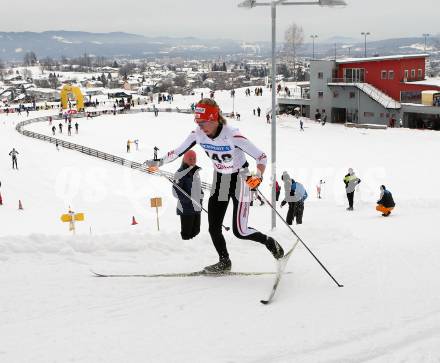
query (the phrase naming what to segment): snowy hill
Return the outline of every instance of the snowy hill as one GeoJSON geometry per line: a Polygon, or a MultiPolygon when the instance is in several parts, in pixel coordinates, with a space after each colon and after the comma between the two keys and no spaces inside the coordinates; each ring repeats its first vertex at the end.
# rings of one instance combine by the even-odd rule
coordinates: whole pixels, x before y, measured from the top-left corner
{"type": "MultiPolygon", "coordinates": [[[[280,116],[278,130],[278,174],[285,170],[304,184],[310,195],[305,206],[304,225],[292,226],[345,288],[337,288],[306,250],[301,246],[295,251],[274,303],[266,307],[258,302],[268,294],[272,281],[271,276],[207,278],[95,278],[89,270],[122,273],[149,273],[194,271],[217,260],[208,232],[206,215],[202,216],[202,233],[193,240],[181,241],[179,233],[179,220],[175,213],[176,204],[168,181],[70,150],[57,151],[54,145],[19,135],[14,126],[26,116],[0,114],[0,176],[3,204],[0,208],[0,284],[2,288],[0,323],[0,360],[6,362],[147,362],[434,362],[440,354],[438,332],[440,328],[438,263],[440,252],[435,226],[439,216],[440,192],[432,183],[440,176],[431,156],[437,154],[440,134],[435,132],[403,129],[373,130],[352,129],[330,124],[324,126],[305,119],[305,132],[300,132],[297,120],[287,116],[280,116]],[[349,167],[353,167],[362,181],[355,195],[355,212],[348,212],[342,179],[349,167]],[[374,210],[381,183],[393,192],[397,205],[390,218],[383,218],[374,210]],[[77,232],[74,236],[59,219],[69,206],[85,215],[85,221],[77,223],[77,232]],[[149,205],[149,198],[157,196],[164,198],[157,232],[155,211],[149,205]],[[11,169],[9,153],[13,146],[18,150],[18,171],[11,169]],[[315,187],[319,179],[324,179],[323,199],[316,199],[315,187]],[[133,215],[140,224],[131,226],[133,215]],[[18,210],[19,199],[25,209],[18,210]]],[[[154,145],[164,152],[178,145],[195,126],[191,115],[160,112],[156,119],[151,112],[128,115],[108,115],[79,121],[79,135],[55,135],[60,138],[136,161],[152,158],[154,145]],[[139,139],[139,151],[125,152],[128,139],[139,139]]],[[[270,155],[270,127],[263,118],[254,117],[251,110],[259,106],[264,111],[270,107],[270,94],[266,91],[263,97],[244,97],[244,90],[237,90],[234,109],[241,114],[241,121],[229,121],[270,155]]],[[[262,245],[236,239],[231,232],[225,232],[234,271],[274,271],[274,260],[262,245]]],[[[287,248],[295,241],[280,220],[275,231],[270,231],[270,210],[266,205],[251,208],[249,224],[275,237],[287,248]]],[[[204,181],[211,182],[212,168],[207,157],[196,147],[204,181]]],[[[226,91],[216,93],[216,99],[226,113],[232,110],[232,100],[226,91]]],[[[49,122],[30,124],[26,129],[51,136],[49,122]]],[[[172,106],[186,108],[197,96],[176,96],[172,106]]],[[[262,188],[263,193],[269,194],[269,166],[262,188]]],[[[180,166],[179,160],[163,168],[173,173],[180,166]]],[[[224,224],[231,224],[231,205],[224,224]]],[[[30,117],[41,116],[49,112],[31,113],[30,117]]]]}

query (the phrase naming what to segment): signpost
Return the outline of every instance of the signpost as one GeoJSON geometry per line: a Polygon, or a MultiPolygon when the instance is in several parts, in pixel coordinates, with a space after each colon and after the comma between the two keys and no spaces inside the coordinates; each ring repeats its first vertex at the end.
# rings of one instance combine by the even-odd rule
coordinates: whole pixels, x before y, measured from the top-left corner
{"type": "Polygon", "coordinates": [[[162,198],[158,197],[155,197],[150,199],[150,203],[152,208],[156,208],[157,225],[158,231],[160,230],[159,225],[158,207],[162,207],[162,198]]]}

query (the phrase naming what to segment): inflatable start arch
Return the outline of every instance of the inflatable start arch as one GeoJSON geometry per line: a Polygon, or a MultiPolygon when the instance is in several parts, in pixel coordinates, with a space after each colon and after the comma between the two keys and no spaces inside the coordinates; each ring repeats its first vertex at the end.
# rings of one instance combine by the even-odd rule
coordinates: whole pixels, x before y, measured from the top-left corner
{"type": "Polygon", "coordinates": [[[79,88],[71,85],[67,84],[62,88],[61,93],[61,103],[62,109],[64,109],[68,108],[68,96],[69,94],[73,94],[75,96],[76,100],[76,107],[78,111],[80,111],[84,109],[84,98],[79,88]]]}

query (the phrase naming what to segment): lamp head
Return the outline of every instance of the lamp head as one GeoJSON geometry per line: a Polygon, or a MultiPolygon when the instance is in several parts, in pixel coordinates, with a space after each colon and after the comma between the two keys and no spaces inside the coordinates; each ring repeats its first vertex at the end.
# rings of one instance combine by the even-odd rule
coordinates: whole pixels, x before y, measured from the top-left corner
{"type": "Polygon", "coordinates": [[[256,3],[256,0],[245,0],[237,5],[239,6],[237,7],[248,8],[250,8],[248,9],[255,7],[256,3]]]}
{"type": "Polygon", "coordinates": [[[343,0],[319,0],[319,5],[321,6],[332,7],[341,6],[345,6],[348,4],[343,0]]]}

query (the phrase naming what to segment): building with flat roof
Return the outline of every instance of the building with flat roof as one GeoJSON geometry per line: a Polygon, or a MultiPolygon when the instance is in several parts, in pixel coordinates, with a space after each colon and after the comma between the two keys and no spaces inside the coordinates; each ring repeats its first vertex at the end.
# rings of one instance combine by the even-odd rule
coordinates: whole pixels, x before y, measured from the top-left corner
{"type": "Polygon", "coordinates": [[[309,97],[282,97],[278,98],[280,110],[285,110],[294,107],[301,107],[302,112],[313,118],[315,114],[321,114],[326,113],[328,122],[345,123],[349,122],[366,124],[389,125],[398,124],[401,118],[404,127],[419,128],[431,128],[440,129],[440,79],[425,79],[425,67],[427,54],[417,54],[413,55],[397,55],[380,57],[360,58],[353,58],[337,60],[311,60],[309,89],[305,94],[309,97]]]}

